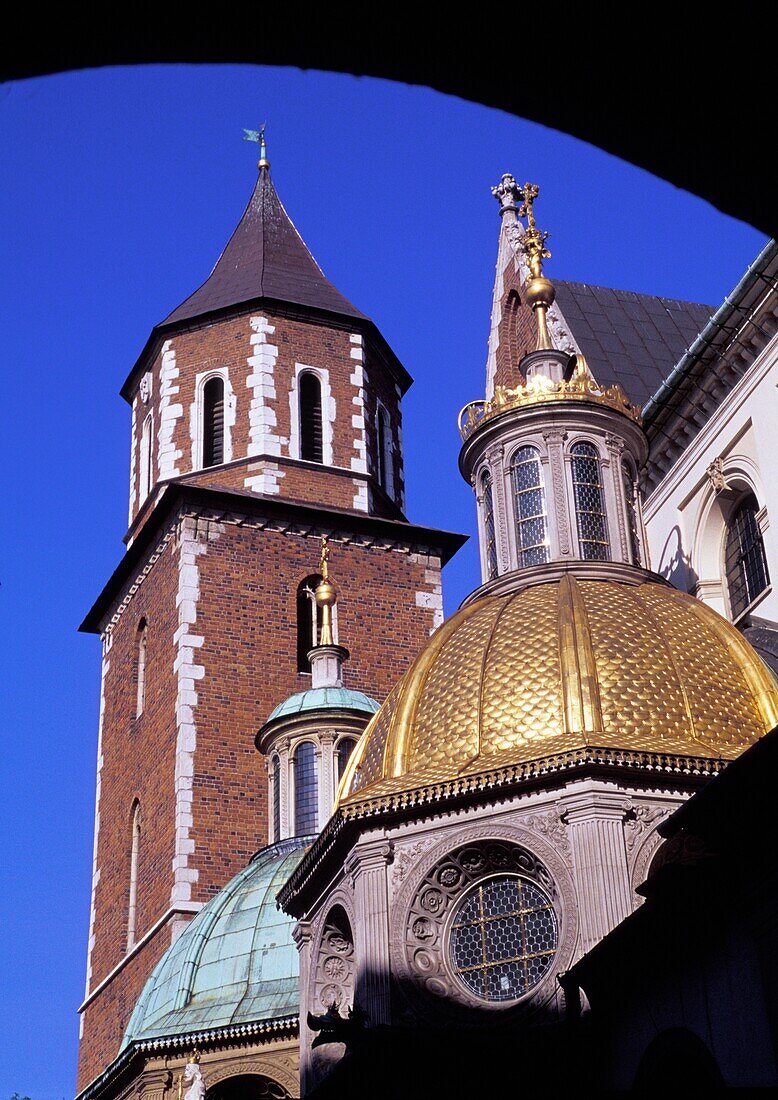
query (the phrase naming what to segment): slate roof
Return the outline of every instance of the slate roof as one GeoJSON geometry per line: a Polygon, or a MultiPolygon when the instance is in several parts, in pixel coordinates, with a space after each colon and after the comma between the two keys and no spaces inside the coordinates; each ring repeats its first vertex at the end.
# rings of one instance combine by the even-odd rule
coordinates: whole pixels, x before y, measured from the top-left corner
{"type": "Polygon", "coordinates": [[[572,282],[556,282],[556,300],[597,381],[602,385],[621,384],[631,400],[642,405],[654,394],[715,311],[713,306],[572,282]]]}
{"type": "Polygon", "coordinates": [[[291,935],[295,921],[276,908],[276,895],[300,860],[313,837],[299,837],[279,842],[260,851],[251,862],[206,904],[167,951],[153,971],[136,1004],[122,1043],[122,1050],[138,1039],[166,1036],[297,1015],[299,1011],[299,955],[291,935]]]}
{"type": "Polygon", "coordinates": [[[276,192],[268,168],[260,171],[253,194],[236,228],[206,281],[161,323],[166,326],[262,298],[267,298],[365,320],[364,316],[325,277],[288,215],[276,192]]]}

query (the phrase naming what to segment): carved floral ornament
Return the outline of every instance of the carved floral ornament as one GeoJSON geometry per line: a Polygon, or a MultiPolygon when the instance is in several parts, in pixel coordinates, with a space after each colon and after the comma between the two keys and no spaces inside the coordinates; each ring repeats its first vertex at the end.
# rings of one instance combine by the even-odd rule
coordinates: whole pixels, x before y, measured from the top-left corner
{"type": "MultiPolygon", "coordinates": [[[[417,990],[430,1008],[437,1001],[435,1011],[471,1015],[473,1009],[489,1012],[495,1009],[529,1008],[544,1002],[557,992],[553,978],[560,956],[561,937],[557,938],[553,958],[548,959],[548,970],[539,982],[519,999],[493,1001],[473,994],[453,967],[451,945],[453,933],[468,897],[482,885],[497,882],[501,879],[520,879],[546,896],[554,913],[552,920],[559,929],[563,904],[557,884],[544,862],[519,843],[499,836],[476,837],[438,858],[416,884],[408,903],[397,901],[404,925],[394,933],[402,936],[401,952],[397,955],[402,988],[417,990]]],[[[411,879],[406,886],[414,887],[411,879]]]]}
{"type": "Polygon", "coordinates": [[[604,405],[623,414],[636,423],[641,423],[641,409],[630,402],[621,386],[617,383],[609,387],[601,387],[592,376],[583,358],[579,356],[575,371],[569,380],[553,381],[543,376],[538,375],[512,389],[501,386],[496,386],[494,397],[488,401],[474,401],[465,406],[459,414],[458,425],[462,439],[467,440],[477,428],[490,419],[510,410],[528,406],[566,401],[582,401],[604,405]]]}

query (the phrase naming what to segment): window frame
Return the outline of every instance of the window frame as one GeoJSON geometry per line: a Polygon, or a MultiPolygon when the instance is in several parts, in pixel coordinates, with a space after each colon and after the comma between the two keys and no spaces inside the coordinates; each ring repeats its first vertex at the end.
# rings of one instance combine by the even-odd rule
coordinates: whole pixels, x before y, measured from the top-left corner
{"type": "Polygon", "coordinates": [[[597,444],[589,438],[578,438],[571,444],[568,452],[570,471],[571,501],[574,514],[579,560],[609,562],[613,560],[613,555],[608,518],[608,505],[603,472],[603,457],[597,444]],[[598,513],[579,506],[578,486],[596,487],[594,482],[579,481],[576,477],[576,458],[582,458],[596,463],[598,479],[596,484],[600,497],[601,509],[598,513]],[[581,515],[601,516],[603,539],[596,539],[583,537],[581,515]],[[599,545],[604,547],[604,556],[600,557],[587,556],[583,550],[584,544],[599,545]],[[590,448],[590,453],[580,454],[580,448],[590,448]]]}
{"type": "Polygon", "coordinates": [[[508,465],[512,502],[513,523],[517,568],[532,568],[547,564],[551,561],[551,550],[548,502],[541,450],[534,442],[522,442],[511,453],[508,465]],[[539,492],[542,505],[542,513],[522,516],[520,498],[531,492],[539,492]],[[537,484],[523,488],[517,488],[517,470],[519,466],[528,466],[531,462],[536,464],[537,472],[537,484]],[[523,545],[522,527],[542,520],[543,536],[542,542],[523,545]],[[525,561],[525,555],[543,548],[545,552],[542,561],[525,561]],[[532,459],[518,459],[519,454],[532,453],[532,459]]]}

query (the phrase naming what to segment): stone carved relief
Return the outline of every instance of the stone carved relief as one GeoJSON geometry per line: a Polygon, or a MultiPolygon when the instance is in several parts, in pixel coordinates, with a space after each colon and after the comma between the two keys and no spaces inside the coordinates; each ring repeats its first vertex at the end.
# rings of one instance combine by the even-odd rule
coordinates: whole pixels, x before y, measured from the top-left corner
{"type": "Polygon", "coordinates": [[[355,966],[353,933],[349,919],[342,907],[336,904],[331,909],[326,919],[319,945],[314,972],[314,1011],[336,1004],[342,1009],[353,1006],[355,966]]]}
{"type": "Polygon", "coordinates": [[[141,400],[144,405],[147,405],[151,397],[152,385],[152,376],[150,372],[146,372],[141,378],[139,385],[139,393],[141,400]]]}
{"type": "Polygon", "coordinates": [[[628,819],[625,823],[625,841],[628,857],[631,864],[630,879],[633,891],[645,881],[651,861],[664,840],[656,831],[658,825],[670,815],[676,807],[640,805],[634,809],[635,816],[628,819]]]}
{"type": "Polygon", "coordinates": [[[408,877],[394,903],[392,921],[392,953],[401,988],[409,1002],[404,1015],[411,1020],[415,1013],[445,1015],[470,1024],[484,1023],[483,1014],[496,1006],[504,1013],[507,1005],[492,1006],[469,995],[449,970],[447,961],[446,924],[458,898],[477,878],[503,870],[517,872],[538,882],[554,902],[559,924],[559,948],[549,975],[527,996],[507,1009],[526,1013],[552,1001],[561,1006],[561,994],[553,977],[571,964],[578,923],[576,896],[566,862],[545,838],[521,826],[484,825],[452,830],[446,842],[436,844],[408,877]],[[473,1008],[481,1010],[477,1020],[473,1015],[473,1008]]]}
{"type": "Polygon", "coordinates": [[[393,888],[397,889],[404,879],[412,866],[420,856],[432,843],[432,838],[425,838],[411,845],[397,848],[391,870],[391,881],[393,888]]]}
{"type": "Polygon", "coordinates": [[[709,481],[716,493],[728,490],[730,486],[724,471],[724,460],[720,457],[713,460],[709,465],[706,470],[709,481]]]}
{"type": "Polygon", "coordinates": [[[555,810],[550,810],[545,813],[534,814],[521,820],[524,825],[543,834],[554,847],[569,856],[571,850],[567,828],[555,810]]]}
{"type": "Polygon", "coordinates": [[[656,827],[662,819],[668,815],[669,811],[665,806],[651,806],[642,804],[635,807],[632,812],[633,816],[629,817],[625,822],[625,841],[628,853],[634,852],[639,840],[647,831],[656,827]]]}
{"type": "Polygon", "coordinates": [[[567,433],[557,429],[553,429],[542,433],[548,448],[550,463],[555,515],[560,554],[568,555],[570,551],[570,534],[568,520],[563,450],[564,441],[567,437],[567,433]]]}
{"type": "MultiPolygon", "coordinates": [[[[298,1096],[300,1091],[299,1072],[295,1059],[290,1055],[269,1051],[266,1056],[231,1059],[227,1064],[216,1067],[206,1066],[207,1081],[209,1090],[219,1083],[240,1076],[253,1076],[267,1079],[267,1086],[264,1095],[268,1100],[284,1100],[284,1098],[298,1096]]],[[[258,1092],[251,1095],[262,1098],[264,1093],[258,1092]]]]}

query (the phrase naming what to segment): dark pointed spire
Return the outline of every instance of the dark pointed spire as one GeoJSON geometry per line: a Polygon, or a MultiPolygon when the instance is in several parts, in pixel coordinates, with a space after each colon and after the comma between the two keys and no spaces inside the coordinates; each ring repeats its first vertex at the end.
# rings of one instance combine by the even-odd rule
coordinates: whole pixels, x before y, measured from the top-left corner
{"type": "Polygon", "coordinates": [[[271,178],[264,144],[261,150],[259,176],[252,196],[241,219],[208,278],[201,286],[161,323],[166,326],[265,298],[364,320],[364,316],[327,280],[296,229],[279,198],[271,178]]]}

